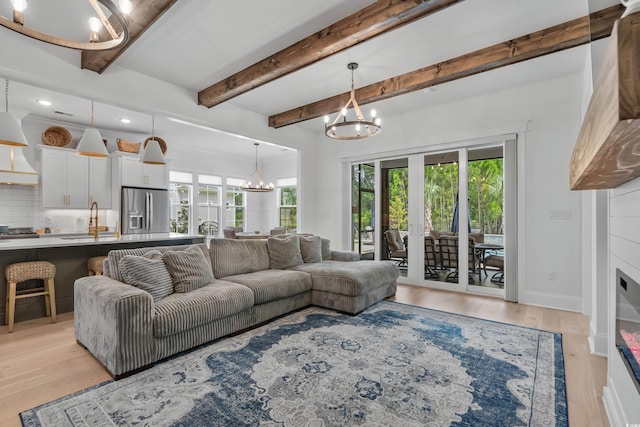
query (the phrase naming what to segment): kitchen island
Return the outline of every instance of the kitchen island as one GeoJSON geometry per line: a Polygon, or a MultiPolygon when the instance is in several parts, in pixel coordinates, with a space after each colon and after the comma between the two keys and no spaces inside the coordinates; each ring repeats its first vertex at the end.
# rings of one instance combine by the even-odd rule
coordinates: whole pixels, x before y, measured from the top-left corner
{"type": "MultiPolygon", "coordinates": [[[[6,279],[3,272],[7,265],[19,262],[42,260],[52,262],[56,267],[55,287],[57,312],[61,313],[73,311],[73,286],[76,279],[87,275],[87,261],[90,257],[105,255],[111,250],[155,246],[183,245],[204,242],[205,237],[171,233],[154,233],[149,234],[123,235],[117,238],[112,234],[101,235],[98,239],[87,235],[60,235],[51,234],[44,237],[0,240],[0,321],[5,325],[6,295],[6,279]]],[[[16,302],[15,322],[45,316],[44,297],[23,298],[16,302]]],[[[41,281],[32,281],[19,286],[37,287],[41,285],[41,281]]]]}

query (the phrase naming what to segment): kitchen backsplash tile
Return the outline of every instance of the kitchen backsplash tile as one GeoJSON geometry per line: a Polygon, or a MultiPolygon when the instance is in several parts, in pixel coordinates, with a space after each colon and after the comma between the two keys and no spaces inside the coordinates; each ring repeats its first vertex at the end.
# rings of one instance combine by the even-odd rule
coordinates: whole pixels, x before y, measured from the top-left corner
{"type": "MultiPolygon", "coordinates": [[[[39,186],[27,186],[0,184],[0,224],[5,224],[11,227],[31,227],[35,229],[48,227],[62,233],[84,232],[87,228],[89,213],[89,209],[41,209],[41,195],[39,186]]],[[[99,217],[100,225],[114,226],[117,216],[114,211],[100,210],[99,217]]]]}

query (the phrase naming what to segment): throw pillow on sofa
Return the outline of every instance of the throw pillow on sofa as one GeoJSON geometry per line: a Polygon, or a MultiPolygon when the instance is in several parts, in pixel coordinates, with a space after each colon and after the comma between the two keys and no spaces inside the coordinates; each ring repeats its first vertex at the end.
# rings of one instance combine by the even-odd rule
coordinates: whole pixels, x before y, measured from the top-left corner
{"type": "Polygon", "coordinates": [[[125,283],[143,290],[147,292],[152,296],[155,302],[173,293],[174,288],[172,279],[164,263],[161,252],[155,251],[150,251],[142,256],[132,255],[126,255],[121,258],[119,262],[119,268],[125,283]]]}
{"type": "Polygon", "coordinates": [[[270,261],[270,269],[287,269],[304,263],[300,249],[299,237],[296,235],[291,235],[284,237],[280,236],[267,238],[267,244],[270,261]]]}
{"type": "Polygon", "coordinates": [[[322,260],[329,260],[332,258],[331,255],[330,241],[329,239],[321,238],[321,240],[322,260]]]}
{"type": "Polygon", "coordinates": [[[312,236],[299,235],[300,250],[304,263],[317,263],[322,261],[322,239],[318,236],[312,236]]]}
{"type": "Polygon", "coordinates": [[[162,254],[163,259],[172,279],[175,293],[186,293],[213,282],[214,278],[212,271],[201,250],[198,247],[194,246],[182,251],[168,251],[162,254]]]}

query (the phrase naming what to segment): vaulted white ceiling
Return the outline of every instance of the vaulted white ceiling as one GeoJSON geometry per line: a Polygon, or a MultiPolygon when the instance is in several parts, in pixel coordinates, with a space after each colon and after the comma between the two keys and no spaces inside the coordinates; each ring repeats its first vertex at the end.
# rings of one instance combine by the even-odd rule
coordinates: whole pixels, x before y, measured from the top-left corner
{"type": "MultiPolygon", "coordinates": [[[[348,62],[358,62],[360,66],[355,75],[356,86],[362,86],[439,62],[479,49],[587,15],[590,7],[587,0],[466,0],[437,13],[363,43],[232,99],[227,102],[265,117],[274,114],[347,91],[350,83],[350,75],[346,67],[348,62]]],[[[193,93],[193,102],[197,103],[197,92],[329,25],[371,4],[372,0],[327,0],[321,1],[280,0],[274,1],[252,0],[217,1],[179,0],[103,73],[116,73],[125,69],[164,81],[193,93]]],[[[375,107],[383,118],[432,105],[451,102],[466,96],[476,96],[522,84],[580,72],[585,64],[584,50],[572,49],[439,86],[431,93],[418,92],[379,102],[375,107]]],[[[62,117],[33,104],[33,98],[45,96],[27,85],[17,84],[12,94],[12,106],[32,115],[86,123],[89,110],[87,100],[55,93],[45,94],[59,99],[56,108],[74,113],[74,118],[62,117]]],[[[49,0],[45,2],[32,1],[26,12],[28,23],[35,26],[47,23],[72,28],[78,27],[81,17],[66,12],[70,3],[83,3],[85,0],[65,1],[49,0]]],[[[148,115],[120,107],[98,106],[111,119],[129,115],[139,122],[126,127],[114,120],[101,125],[114,130],[121,128],[146,133],[150,127],[148,115]]],[[[54,46],[45,46],[49,50],[80,67],[79,53],[54,46]]],[[[176,126],[174,131],[181,134],[205,132],[197,127],[179,125],[175,123],[160,126],[176,126]]],[[[296,125],[322,134],[321,118],[296,125]]],[[[602,8],[615,4],[615,0],[592,0],[591,8],[602,8]]],[[[0,2],[0,15],[10,16],[9,0],[0,2]]],[[[7,29],[0,27],[0,44],[6,40],[7,29]]]]}

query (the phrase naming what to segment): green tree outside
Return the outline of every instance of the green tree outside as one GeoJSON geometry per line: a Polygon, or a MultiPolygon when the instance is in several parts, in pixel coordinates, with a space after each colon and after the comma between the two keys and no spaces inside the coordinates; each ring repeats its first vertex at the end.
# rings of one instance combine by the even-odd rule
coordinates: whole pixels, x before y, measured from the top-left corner
{"type": "MultiPolygon", "coordinates": [[[[488,234],[504,234],[504,217],[503,204],[504,196],[503,163],[502,159],[473,160],[468,163],[468,177],[469,214],[472,229],[488,234]]],[[[450,231],[452,223],[458,189],[458,166],[457,162],[425,166],[424,195],[424,209],[425,231],[435,230],[442,231],[450,231]]],[[[389,219],[391,229],[408,230],[408,181],[407,168],[389,169],[390,206],[389,219]]]]}

